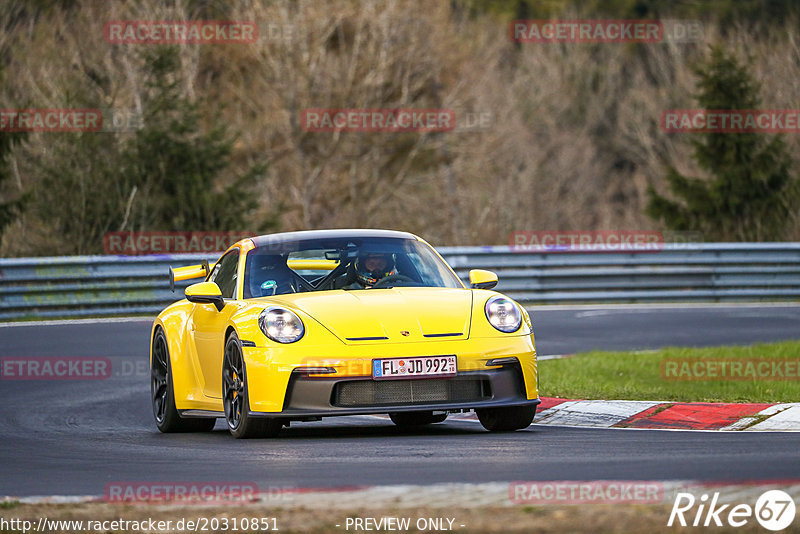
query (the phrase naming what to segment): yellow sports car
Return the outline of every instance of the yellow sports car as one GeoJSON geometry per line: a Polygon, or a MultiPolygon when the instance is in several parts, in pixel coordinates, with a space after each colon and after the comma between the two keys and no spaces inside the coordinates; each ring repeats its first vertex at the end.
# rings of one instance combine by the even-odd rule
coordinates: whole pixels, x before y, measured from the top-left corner
{"type": "Polygon", "coordinates": [[[209,431],[217,418],[224,418],[232,435],[238,438],[274,436],[292,421],[314,421],[326,416],[388,413],[395,425],[416,426],[444,421],[448,413],[475,411],[482,425],[490,431],[510,431],[529,427],[538,404],[537,364],[531,318],[521,305],[491,289],[498,282],[494,272],[471,270],[467,289],[438,253],[422,239],[410,233],[381,230],[324,230],[275,234],[245,239],[231,246],[216,263],[170,269],[170,281],[205,278],[185,290],[186,299],[172,304],[158,315],[152,329],[151,358],[151,397],[156,424],[162,432],[209,431]]]}

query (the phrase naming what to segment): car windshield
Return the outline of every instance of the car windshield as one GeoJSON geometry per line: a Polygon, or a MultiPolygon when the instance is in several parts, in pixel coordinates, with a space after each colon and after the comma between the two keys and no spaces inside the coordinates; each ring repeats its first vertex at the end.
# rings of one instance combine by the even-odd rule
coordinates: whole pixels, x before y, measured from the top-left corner
{"type": "Polygon", "coordinates": [[[462,284],[449,268],[427,244],[412,239],[377,237],[360,237],[356,238],[312,239],[265,244],[249,251],[246,261],[243,293],[245,298],[339,289],[348,290],[372,290],[396,287],[428,287],[461,288],[462,284]]]}

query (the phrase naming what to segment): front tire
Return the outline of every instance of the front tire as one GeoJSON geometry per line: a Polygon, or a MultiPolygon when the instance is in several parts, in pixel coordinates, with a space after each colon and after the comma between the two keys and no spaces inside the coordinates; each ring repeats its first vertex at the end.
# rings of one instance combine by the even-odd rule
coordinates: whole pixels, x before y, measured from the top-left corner
{"type": "Polygon", "coordinates": [[[175,404],[171,365],[166,337],[162,329],[158,327],[153,338],[151,368],[151,398],[154,416],[158,429],[163,433],[192,432],[204,432],[211,431],[214,427],[216,418],[181,418],[176,408],[175,404]]]}
{"type": "Polygon", "coordinates": [[[532,423],[536,410],[536,405],[531,406],[521,406],[480,409],[476,410],[477,415],[480,422],[485,429],[492,432],[509,432],[526,428],[532,423]]]}
{"type": "Polygon", "coordinates": [[[237,439],[268,437],[276,437],[283,425],[281,419],[271,418],[256,418],[249,415],[248,385],[244,360],[241,347],[241,343],[235,331],[229,336],[225,346],[222,375],[223,391],[223,400],[225,417],[230,433],[237,439]]]}
{"type": "Polygon", "coordinates": [[[394,424],[400,427],[417,427],[442,422],[447,418],[447,413],[435,414],[430,411],[424,411],[422,412],[403,412],[391,413],[389,414],[390,418],[394,424]]]}

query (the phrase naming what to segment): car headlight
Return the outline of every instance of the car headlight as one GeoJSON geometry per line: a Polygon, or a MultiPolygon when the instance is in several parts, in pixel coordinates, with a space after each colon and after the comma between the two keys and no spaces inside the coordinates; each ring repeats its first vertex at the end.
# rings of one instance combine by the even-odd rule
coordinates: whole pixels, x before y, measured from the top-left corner
{"type": "Polygon", "coordinates": [[[291,311],[280,307],[270,307],[263,310],[259,316],[258,322],[261,330],[266,336],[274,341],[281,343],[292,343],[297,341],[303,337],[305,331],[303,323],[299,317],[291,311]]]}
{"type": "Polygon", "coordinates": [[[522,319],[522,315],[518,306],[512,300],[500,295],[496,295],[487,300],[485,307],[485,312],[487,319],[492,326],[501,332],[510,333],[517,331],[520,327],[522,319]]]}

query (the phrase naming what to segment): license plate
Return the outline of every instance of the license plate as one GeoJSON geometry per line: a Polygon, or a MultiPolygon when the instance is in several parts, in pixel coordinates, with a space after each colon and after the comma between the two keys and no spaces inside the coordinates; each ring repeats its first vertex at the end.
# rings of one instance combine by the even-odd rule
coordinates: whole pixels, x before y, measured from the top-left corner
{"type": "Polygon", "coordinates": [[[373,379],[389,379],[443,377],[451,377],[457,374],[456,355],[441,356],[377,359],[373,359],[373,379]]]}

